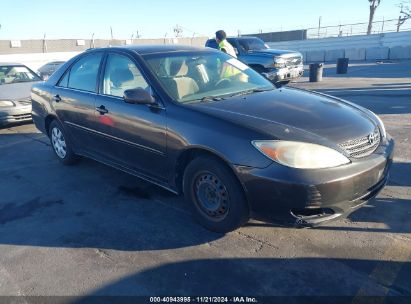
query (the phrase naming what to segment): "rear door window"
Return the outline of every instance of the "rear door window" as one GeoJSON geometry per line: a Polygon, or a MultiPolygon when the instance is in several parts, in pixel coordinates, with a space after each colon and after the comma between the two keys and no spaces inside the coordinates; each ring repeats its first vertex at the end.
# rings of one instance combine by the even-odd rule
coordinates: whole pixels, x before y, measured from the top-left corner
{"type": "Polygon", "coordinates": [[[102,53],[93,53],[85,56],[78,61],[71,67],[70,72],[66,74],[59,84],[61,86],[65,86],[69,88],[81,90],[91,92],[96,92],[96,88],[97,80],[100,64],[102,57],[102,53]]]}

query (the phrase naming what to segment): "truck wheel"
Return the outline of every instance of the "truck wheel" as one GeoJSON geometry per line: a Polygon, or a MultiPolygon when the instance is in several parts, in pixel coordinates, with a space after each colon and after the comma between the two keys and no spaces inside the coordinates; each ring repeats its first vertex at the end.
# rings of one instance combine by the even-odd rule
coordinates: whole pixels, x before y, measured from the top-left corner
{"type": "Polygon", "coordinates": [[[71,143],[65,133],[61,125],[58,121],[54,120],[50,123],[49,130],[49,136],[52,147],[54,152],[57,157],[63,164],[68,165],[74,164],[78,160],[78,156],[74,154],[72,148],[71,143]]]}
{"type": "Polygon", "coordinates": [[[211,231],[223,233],[237,229],[248,221],[249,217],[249,209],[242,187],[230,169],[223,163],[211,157],[200,157],[193,160],[187,167],[184,174],[183,187],[185,198],[192,208],[193,214],[196,220],[203,226],[211,231]]]}

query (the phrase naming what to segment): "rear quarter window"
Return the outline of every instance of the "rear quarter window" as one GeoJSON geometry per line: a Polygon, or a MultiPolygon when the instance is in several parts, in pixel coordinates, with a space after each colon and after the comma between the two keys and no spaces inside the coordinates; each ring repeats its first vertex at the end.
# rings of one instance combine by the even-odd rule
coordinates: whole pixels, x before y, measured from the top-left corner
{"type": "Polygon", "coordinates": [[[218,46],[216,41],[214,40],[216,39],[209,39],[206,43],[206,45],[204,46],[216,49],[218,49],[218,46]]]}

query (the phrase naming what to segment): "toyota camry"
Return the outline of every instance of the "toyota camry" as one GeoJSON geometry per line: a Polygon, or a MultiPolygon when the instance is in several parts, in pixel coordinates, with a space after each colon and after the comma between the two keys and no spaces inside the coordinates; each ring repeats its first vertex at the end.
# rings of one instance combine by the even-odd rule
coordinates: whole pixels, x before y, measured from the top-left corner
{"type": "Polygon", "coordinates": [[[74,164],[79,156],[88,157],[146,180],[185,197],[199,223],[211,230],[221,232],[231,231],[245,224],[252,214],[267,213],[282,215],[296,225],[314,225],[347,215],[376,196],[386,183],[393,155],[394,143],[379,117],[367,109],[343,100],[318,93],[291,88],[277,88],[268,80],[241,62],[218,50],[172,45],[151,45],[104,48],[89,50],[68,61],[45,82],[35,84],[32,89],[32,114],[36,127],[48,136],[56,156],[63,164],[74,164]]]}

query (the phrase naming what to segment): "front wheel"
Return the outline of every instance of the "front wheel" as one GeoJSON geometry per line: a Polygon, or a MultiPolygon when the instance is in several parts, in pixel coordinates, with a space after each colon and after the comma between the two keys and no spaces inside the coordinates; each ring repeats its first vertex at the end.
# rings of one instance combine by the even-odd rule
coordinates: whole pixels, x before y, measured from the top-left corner
{"type": "Polygon", "coordinates": [[[184,194],[187,201],[192,207],[194,216],[200,224],[211,231],[225,233],[237,229],[247,222],[249,218],[249,211],[247,202],[244,195],[242,187],[230,169],[223,163],[210,157],[201,157],[193,160],[187,167],[184,176],[184,194]]]}
{"type": "Polygon", "coordinates": [[[55,120],[51,122],[49,129],[49,135],[51,144],[54,152],[57,157],[62,163],[66,165],[70,165],[76,162],[78,158],[74,153],[72,149],[71,144],[66,135],[60,123],[55,120]]]}

